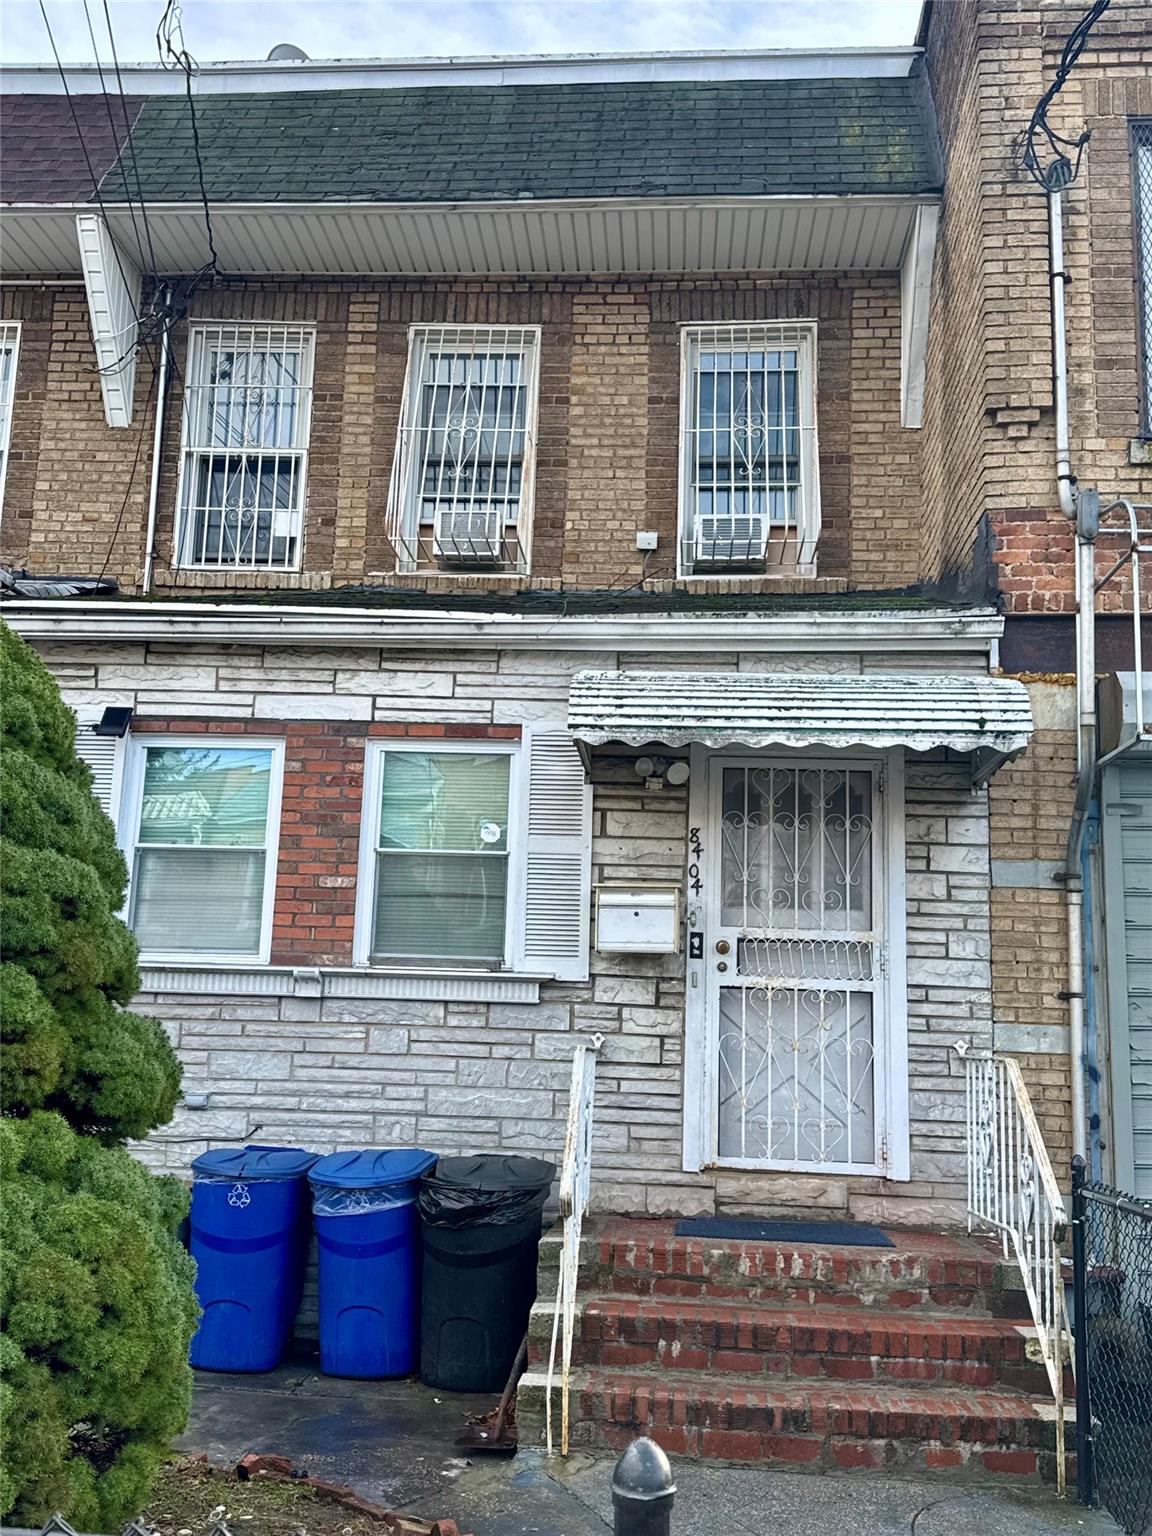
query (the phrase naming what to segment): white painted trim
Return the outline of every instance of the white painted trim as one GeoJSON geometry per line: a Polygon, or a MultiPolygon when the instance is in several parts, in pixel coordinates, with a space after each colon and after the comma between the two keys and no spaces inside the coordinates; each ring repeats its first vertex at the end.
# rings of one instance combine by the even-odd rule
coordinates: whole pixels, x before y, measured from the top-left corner
{"type": "Polygon", "coordinates": [[[891,749],[885,756],[882,802],[887,965],[885,997],[887,1056],[887,1103],[886,1112],[887,1160],[886,1177],[894,1182],[910,1180],[909,1065],[907,963],[907,904],[905,756],[903,749],[891,749]]]}
{"type": "MultiPolygon", "coordinates": [[[[413,753],[441,755],[450,752],[499,755],[509,757],[506,917],[502,966],[507,970],[516,951],[523,920],[523,830],[526,821],[523,754],[520,742],[432,738],[402,740],[389,738],[367,742],[361,811],[353,950],[355,966],[391,970],[403,969],[400,957],[389,957],[382,966],[371,961],[371,950],[376,892],[376,848],[383,766],[386,754],[413,753]]],[[[416,968],[427,974],[433,973],[430,967],[417,963],[416,968]]],[[[499,967],[489,973],[495,977],[504,973],[499,967]]]]}
{"type": "Polygon", "coordinates": [[[324,999],[538,1003],[541,978],[536,976],[483,973],[457,970],[429,971],[401,968],[287,968],[143,963],[141,969],[140,992],[219,996],[244,995],[324,999]]]}
{"type": "Polygon", "coordinates": [[[0,518],[2,518],[4,494],[9,458],[12,423],[17,395],[17,372],[19,365],[21,338],[21,321],[5,321],[0,324],[0,349],[11,349],[12,355],[10,374],[11,394],[5,414],[4,428],[0,434],[0,518]]]}
{"type": "MultiPolygon", "coordinates": [[[[402,88],[681,81],[906,77],[924,49],[911,46],[820,49],[709,50],[416,57],[332,59],[205,61],[192,78],[193,94],[402,88]]],[[[1,76],[6,94],[61,94],[64,89],[56,65],[30,63],[7,66],[1,76]]],[[[155,63],[122,63],[121,67],[127,94],[174,94],[184,91],[183,77],[155,63]]],[[[72,94],[94,93],[103,89],[95,64],[65,63],[64,78],[72,94]]]]}
{"type": "Polygon", "coordinates": [[[100,213],[89,211],[76,214],[76,235],[87,298],[106,421],[112,429],[131,426],[137,357],[138,314],[142,300],[142,274],[139,266],[121,247],[100,213]]]}
{"type": "Polygon", "coordinates": [[[198,965],[243,966],[245,962],[267,965],[270,959],[281,828],[281,812],[286,743],[284,737],[224,736],[206,732],[199,734],[164,735],[132,734],[129,739],[117,836],[129,869],[129,882],[125,900],[124,915],[131,912],[131,889],[142,809],[144,775],[147,749],[159,747],[226,750],[269,750],[272,754],[268,804],[260,946],[256,955],[200,953],[188,952],[167,953],[141,950],[141,966],[198,965]]]}
{"type": "Polygon", "coordinates": [[[939,205],[921,205],[916,208],[901,263],[901,399],[902,425],[906,428],[921,428],[923,415],[932,275],[940,212],[939,205]]]}
{"type": "Polygon", "coordinates": [[[262,645],[382,646],[392,649],[635,650],[852,652],[898,654],[913,652],[973,652],[987,655],[1004,630],[1004,619],[992,610],[886,611],[634,615],[616,614],[534,617],[481,612],[325,607],[203,602],[79,602],[71,600],[17,600],[4,604],[4,619],[27,640],[103,642],[120,645],[136,641],[258,643],[262,645]]]}
{"type": "Polygon", "coordinates": [[[707,1068],[709,1026],[707,1000],[706,957],[694,960],[691,954],[691,935],[698,933],[707,941],[705,890],[709,795],[708,764],[711,753],[698,743],[689,746],[688,840],[685,877],[685,911],[686,935],[683,1076],[682,1169],[687,1172],[704,1171],[710,1157],[709,1141],[710,1117],[708,1098],[711,1075],[707,1068]],[[695,857],[693,830],[698,829],[704,857],[695,857]]]}

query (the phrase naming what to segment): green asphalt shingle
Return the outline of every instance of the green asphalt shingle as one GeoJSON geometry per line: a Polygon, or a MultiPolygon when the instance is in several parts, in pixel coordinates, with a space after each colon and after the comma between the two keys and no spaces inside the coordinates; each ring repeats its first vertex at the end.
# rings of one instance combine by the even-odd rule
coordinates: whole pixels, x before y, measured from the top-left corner
{"type": "MultiPolygon", "coordinates": [[[[395,89],[200,96],[196,103],[208,198],[215,202],[458,202],[525,198],[686,197],[701,196],[917,194],[939,190],[940,172],[926,86],[918,75],[896,78],[395,89]]],[[[188,102],[175,96],[146,98],[127,152],[132,190],[138,170],[145,201],[176,202],[199,199],[188,102]]],[[[106,201],[116,201],[124,180],[116,166],[103,179],[106,201]]]]}

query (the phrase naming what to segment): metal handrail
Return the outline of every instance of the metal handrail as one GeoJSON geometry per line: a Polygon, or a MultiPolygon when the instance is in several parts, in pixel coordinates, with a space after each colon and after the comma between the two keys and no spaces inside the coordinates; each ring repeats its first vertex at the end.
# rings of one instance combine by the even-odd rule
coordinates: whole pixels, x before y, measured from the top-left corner
{"type": "Polygon", "coordinates": [[[1143,712],[1143,677],[1145,669],[1143,630],[1141,607],[1142,588],[1140,559],[1142,555],[1152,555],[1152,504],[1134,502],[1127,498],[1119,498],[1103,508],[1100,514],[1101,521],[1115,511],[1124,513],[1124,524],[1119,527],[1099,527],[1097,538],[1120,537],[1126,540],[1127,546],[1114,561],[1105,574],[1094,582],[1093,595],[1101,591],[1126,564],[1131,564],[1133,640],[1133,663],[1135,674],[1135,723],[1137,740],[1144,735],[1147,725],[1143,712]]]}
{"type": "Polygon", "coordinates": [[[1066,1209],[1019,1064],[1000,1053],[975,1051],[963,1040],[953,1046],[966,1067],[967,1201],[969,1231],[978,1222],[999,1231],[1005,1257],[1014,1258],[1020,1270],[1056,1410],[1057,1485],[1062,1495],[1065,1485],[1065,1434],[1064,1373],[1070,1337],[1060,1250],[1069,1226],[1066,1209]]]}
{"type": "Polygon", "coordinates": [[[569,1448],[570,1407],[570,1376],[582,1226],[588,1203],[590,1185],[596,1060],[604,1036],[597,1034],[588,1040],[579,1042],[574,1050],[565,1143],[559,1191],[559,1212],[564,1223],[545,1398],[546,1438],[547,1455],[553,1455],[553,1389],[558,1338],[561,1345],[561,1455],[567,1456],[569,1448]]]}

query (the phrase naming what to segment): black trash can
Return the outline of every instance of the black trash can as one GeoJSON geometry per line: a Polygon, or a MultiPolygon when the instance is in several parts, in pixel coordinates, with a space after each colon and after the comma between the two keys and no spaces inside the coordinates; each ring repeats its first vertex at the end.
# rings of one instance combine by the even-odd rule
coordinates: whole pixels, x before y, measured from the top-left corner
{"type": "Polygon", "coordinates": [[[504,1387],[525,1331],[536,1292],[536,1275],[543,1210],[556,1170],[554,1165],[539,1159],[496,1155],[440,1159],[436,1169],[423,1178],[419,1198],[423,1252],[423,1282],[421,1332],[421,1376],[426,1385],[466,1392],[499,1391],[504,1387]]]}

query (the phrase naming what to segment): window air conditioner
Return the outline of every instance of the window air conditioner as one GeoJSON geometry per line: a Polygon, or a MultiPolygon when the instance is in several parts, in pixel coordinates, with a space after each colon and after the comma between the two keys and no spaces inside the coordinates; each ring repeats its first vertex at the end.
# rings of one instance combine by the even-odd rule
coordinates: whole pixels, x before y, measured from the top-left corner
{"type": "Polygon", "coordinates": [[[435,558],[442,565],[477,565],[490,566],[503,564],[504,512],[503,506],[485,507],[450,505],[437,507],[434,526],[433,541],[435,558]]]}
{"type": "Polygon", "coordinates": [[[763,565],[765,561],[768,535],[768,518],[759,514],[717,516],[703,515],[698,517],[694,545],[694,566],[721,567],[763,565]]]}

